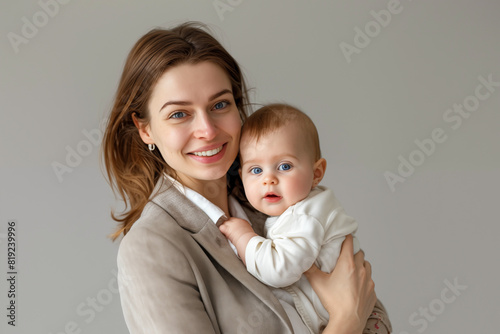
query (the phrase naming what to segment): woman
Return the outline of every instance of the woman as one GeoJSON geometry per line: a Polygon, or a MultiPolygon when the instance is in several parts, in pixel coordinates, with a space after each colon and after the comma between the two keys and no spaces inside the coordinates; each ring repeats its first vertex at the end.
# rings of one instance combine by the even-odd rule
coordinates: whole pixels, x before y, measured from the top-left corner
{"type": "MultiPolygon", "coordinates": [[[[214,38],[198,25],[188,23],[169,30],[152,30],[140,39],[129,54],[120,82],[103,141],[103,154],[109,178],[113,188],[128,205],[120,217],[112,216],[122,224],[112,238],[126,235],[121,242],[118,257],[120,292],[125,319],[131,333],[307,333],[307,329],[292,306],[289,296],[272,291],[249,274],[217,227],[226,218],[232,216],[248,219],[259,232],[264,218],[252,209],[239,192],[238,176],[233,165],[237,159],[240,129],[246,118],[246,88],[238,64],[214,38]]],[[[376,300],[370,266],[361,253],[352,256],[352,239],[347,239],[339,264],[330,276],[313,267],[306,274],[332,317],[324,333],[361,333],[376,300]]],[[[373,318],[372,328],[380,327],[387,334],[386,326],[373,318]]],[[[382,306],[379,310],[384,320],[385,314],[382,306]]]]}

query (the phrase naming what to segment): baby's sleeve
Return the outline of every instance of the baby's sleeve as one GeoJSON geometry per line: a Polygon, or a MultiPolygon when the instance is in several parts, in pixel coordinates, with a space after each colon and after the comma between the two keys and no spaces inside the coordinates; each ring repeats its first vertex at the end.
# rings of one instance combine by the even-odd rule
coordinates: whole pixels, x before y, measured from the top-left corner
{"type": "Polygon", "coordinates": [[[312,266],[315,262],[321,247],[325,232],[323,227],[317,219],[306,215],[290,216],[281,217],[267,233],[267,238],[257,236],[252,238],[247,245],[245,252],[245,260],[248,271],[259,280],[268,285],[278,288],[288,286],[299,280],[302,274],[312,266]]]}

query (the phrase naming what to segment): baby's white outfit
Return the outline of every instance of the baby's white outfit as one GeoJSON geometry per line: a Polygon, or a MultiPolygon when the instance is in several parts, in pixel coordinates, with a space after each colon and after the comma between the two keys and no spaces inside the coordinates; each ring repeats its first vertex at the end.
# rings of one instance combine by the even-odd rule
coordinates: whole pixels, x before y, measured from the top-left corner
{"type": "MultiPolygon", "coordinates": [[[[290,207],[279,216],[266,219],[264,231],[266,238],[258,236],[251,239],[246,247],[245,260],[248,271],[265,284],[278,288],[283,288],[293,297],[297,310],[310,330],[314,333],[320,333],[328,322],[328,314],[306,278],[302,274],[315,263],[323,272],[331,272],[335,266],[344,240],[346,235],[354,233],[357,229],[357,222],[351,217],[346,214],[334,195],[332,190],[322,186],[316,186],[305,199],[290,207]]],[[[360,249],[358,240],[354,236],[354,254],[360,249]]]]}

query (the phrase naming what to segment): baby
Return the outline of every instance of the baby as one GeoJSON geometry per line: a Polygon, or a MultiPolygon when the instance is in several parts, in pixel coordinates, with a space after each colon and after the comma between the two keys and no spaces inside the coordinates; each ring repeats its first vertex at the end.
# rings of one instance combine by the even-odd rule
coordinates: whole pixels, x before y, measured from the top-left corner
{"type": "MultiPolygon", "coordinates": [[[[265,284],[278,288],[282,288],[290,294],[297,310],[305,323],[314,333],[320,333],[328,321],[328,315],[306,278],[302,274],[315,263],[322,271],[331,272],[335,266],[345,236],[354,233],[357,229],[357,222],[352,218],[347,216],[331,190],[318,185],[323,178],[326,168],[326,160],[321,157],[318,133],[315,126],[309,117],[296,108],[282,104],[273,104],[261,108],[250,116],[243,126],[240,144],[240,173],[247,198],[254,208],[270,216],[266,221],[264,229],[265,238],[257,235],[247,221],[237,218],[231,218],[220,226],[220,230],[235,246],[239,256],[245,264],[249,272],[265,284]]],[[[354,252],[359,251],[359,243],[354,236],[354,252]]]]}

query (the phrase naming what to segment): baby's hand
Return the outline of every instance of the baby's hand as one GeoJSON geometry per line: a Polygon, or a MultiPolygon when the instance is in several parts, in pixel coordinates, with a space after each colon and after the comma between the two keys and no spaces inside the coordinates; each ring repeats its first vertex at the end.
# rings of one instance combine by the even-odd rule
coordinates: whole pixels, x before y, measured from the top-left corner
{"type": "Polygon", "coordinates": [[[231,217],[222,224],[219,228],[222,233],[234,244],[236,245],[236,241],[243,235],[246,233],[254,233],[254,232],[250,224],[246,220],[238,218],[231,217]]]}
{"type": "Polygon", "coordinates": [[[257,235],[253,230],[250,224],[245,220],[239,218],[231,217],[222,224],[219,228],[221,232],[225,237],[231,241],[236,248],[240,257],[244,263],[245,255],[245,250],[249,240],[253,237],[257,235]]]}

